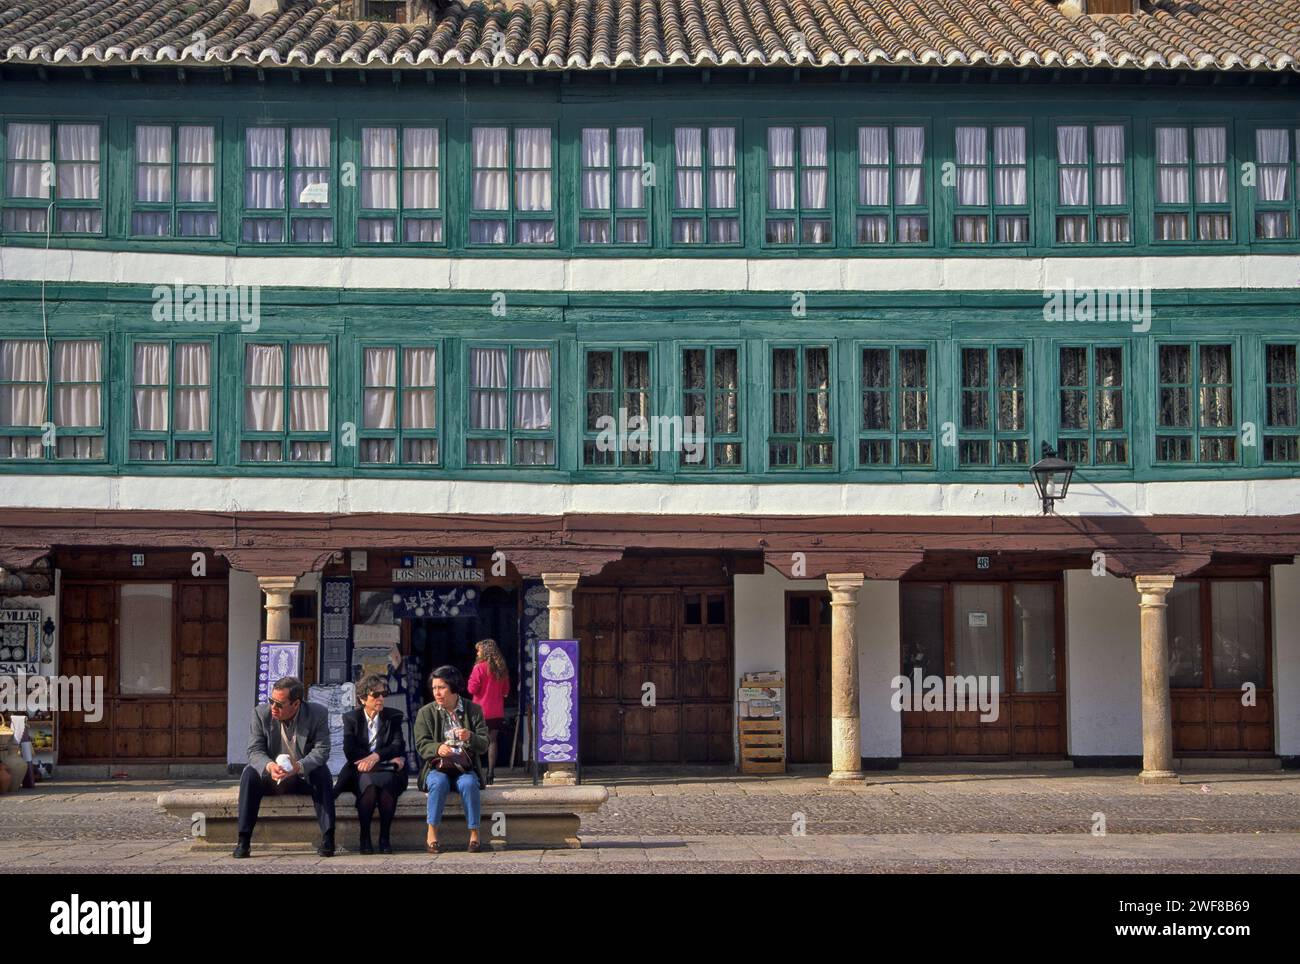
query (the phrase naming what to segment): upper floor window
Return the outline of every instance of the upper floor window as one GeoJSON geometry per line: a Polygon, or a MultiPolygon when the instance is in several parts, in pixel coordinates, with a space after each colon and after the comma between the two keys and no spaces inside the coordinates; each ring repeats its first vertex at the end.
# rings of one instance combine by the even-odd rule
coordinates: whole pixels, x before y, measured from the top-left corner
{"type": "Polygon", "coordinates": [[[963,244],[1028,244],[1030,240],[1028,185],[1028,138],[1026,126],[958,126],[955,130],[955,155],[957,170],[957,206],[954,224],[954,241],[963,244]]]}
{"type": "Polygon", "coordinates": [[[1082,465],[1125,465],[1128,461],[1128,437],[1125,416],[1125,386],[1122,346],[1064,346],[1059,349],[1058,358],[1059,427],[1057,451],[1061,458],[1082,465]]]}
{"type": "Polygon", "coordinates": [[[1098,243],[1129,243],[1131,239],[1131,216],[1128,201],[1125,126],[1114,124],[1056,126],[1058,188],[1055,221],[1056,241],[1061,244],[1098,243]]]}
{"type": "Polygon", "coordinates": [[[930,222],[924,168],[925,128],[920,126],[863,126],[858,129],[858,178],[855,232],[857,244],[928,243],[930,222]]]}
{"type": "Polygon", "coordinates": [[[444,226],[441,199],[440,132],[438,128],[414,126],[362,127],[361,134],[361,182],[360,209],[357,222],[357,240],[361,243],[442,243],[444,226]]]}
{"type": "Polygon", "coordinates": [[[469,224],[470,244],[556,244],[556,222],[554,212],[552,130],[548,127],[517,126],[473,127],[471,138],[471,208],[469,224]]]}
{"type": "Polygon", "coordinates": [[[741,243],[740,197],[738,186],[739,172],[736,147],[737,131],[733,126],[683,126],[674,129],[674,195],[672,219],[672,242],[679,244],[704,244],[735,245],[741,243]]]}
{"type": "Polygon", "coordinates": [[[594,127],[582,129],[578,239],[580,244],[648,244],[650,240],[648,194],[645,181],[646,139],[644,128],[637,126],[623,127],[594,127]]]}
{"type": "Polygon", "coordinates": [[[743,468],[743,437],[741,431],[739,348],[723,346],[682,348],[681,356],[682,415],[694,421],[684,424],[684,431],[692,436],[694,444],[683,449],[678,462],[682,468],[743,468]]]}
{"type": "Polygon", "coordinates": [[[240,459],[245,462],[330,462],[332,458],[330,410],[330,347],[328,343],[277,343],[249,343],[245,345],[243,378],[244,392],[240,459]]]}
{"type": "Polygon", "coordinates": [[[1159,241],[1232,240],[1228,169],[1227,128],[1223,126],[1186,127],[1157,126],[1156,131],[1156,182],[1154,240],[1159,241]]]}
{"type": "Polygon", "coordinates": [[[182,341],[163,340],[135,342],[132,353],[131,431],[128,456],[131,461],[212,462],[215,454],[212,424],[213,394],[213,345],[211,341],[182,341]]]}
{"type": "Polygon", "coordinates": [[[587,350],[585,354],[585,403],[586,411],[583,446],[583,464],[589,466],[649,466],[655,463],[654,443],[658,441],[657,428],[651,422],[653,376],[650,349],[619,348],[587,350]]]}
{"type": "Polygon", "coordinates": [[[220,234],[216,189],[216,129],[210,125],[139,124],[135,129],[135,186],[131,220],[131,235],[142,237],[214,238],[220,234]]]}
{"type": "Polygon", "coordinates": [[[1237,460],[1233,352],[1231,344],[1162,344],[1158,346],[1158,385],[1156,446],[1155,459],[1159,462],[1233,462],[1237,460]]]}
{"type": "Polygon", "coordinates": [[[929,416],[929,370],[927,349],[922,347],[895,348],[864,347],[861,352],[860,382],[862,399],[858,446],[858,462],[860,466],[927,466],[933,464],[933,445],[929,416]]]}
{"type": "Polygon", "coordinates": [[[958,455],[960,466],[1029,465],[1028,402],[1028,386],[1024,348],[1017,346],[999,346],[994,349],[985,347],[963,347],[960,352],[960,419],[958,435],[958,455]]]}
{"type": "Polygon", "coordinates": [[[1300,414],[1297,403],[1297,396],[1300,391],[1300,378],[1297,373],[1297,344],[1292,343],[1265,343],[1265,398],[1266,410],[1263,461],[1294,463],[1300,461],[1300,414]]]}
{"type": "Polygon", "coordinates": [[[93,123],[25,123],[11,122],[6,125],[5,152],[6,177],[2,228],[5,233],[36,234],[98,235],[103,233],[101,127],[93,123]],[[49,222],[51,201],[53,205],[53,224],[49,222]]]}
{"type": "Polygon", "coordinates": [[[362,426],[359,439],[359,461],[364,464],[407,464],[434,465],[439,464],[437,354],[436,347],[384,345],[364,347],[363,351],[362,426]]]}
{"type": "Polygon", "coordinates": [[[1297,157],[1300,157],[1300,131],[1287,128],[1262,128],[1255,131],[1256,172],[1254,225],[1256,238],[1260,240],[1289,239],[1297,236],[1296,195],[1294,184],[1295,167],[1292,152],[1292,139],[1294,133],[1297,157]]]}
{"type": "Polygon", "coordinates": [[[765,241],[772,245],[811,245],[830,244],[833,240],[830,171],[829,128],[825,126],[781,126],[768,128],[767,153],[767,215],[765,221],[765,241]]]}
{"type": "Polygon", "coordinates": [[[334,239],[332,176],[331,131],[328,127],[250,127],[246,131],[242,241],[256,243],[332,243],[334,239]]]}
{"type": "Polygon", "coordinates": [[[834,428],[831,405],[831,352],[829,346],[772,347],[771,420],[768,465],[774,468],[835,468],[834,428]]]}
{"type": "Polygon", "coordinates": [[[48,344],[44,339],[0,339],[0,460],[103,460],[105,453],[103,402],[102,341],[90,339],[54,340],[48,344]]]}
{"type": "Polygon", "coordinates": [[[552,417],[552,350],[547,348],[509,346],[505,347],[472,347],[469,351],[469,414],[466,444],[466,463],[472,465],[555,466],[555,426],[552,417]]]}

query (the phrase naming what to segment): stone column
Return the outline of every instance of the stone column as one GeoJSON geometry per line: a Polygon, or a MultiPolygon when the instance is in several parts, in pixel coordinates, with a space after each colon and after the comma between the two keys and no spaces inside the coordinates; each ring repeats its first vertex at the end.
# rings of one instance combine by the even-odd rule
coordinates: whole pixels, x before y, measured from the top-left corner
{"type": "Polygon", "coordinates": [[[831,720],[832,764],[831,781],[861,780],[864,776],[861,763],[859,672],[859,657],[856,633],[856,619],[859,591],[865,580],[864,573],[838,573],[825,575],[832,597],[831,679],[831,720]]]}
{"type": "Polygon", "coordinates": [[[265,596],[264,605],[267,614],[266,625],[266,641],[288,641],[292,640],[290,625],[290,597],[297,583],[298,576],[258,576],[258,583],[265,596]]]}
{"type": "Polygon", "coordinates": [[[1174,783],[1179,780],[1173,769],[1171,702],[1168,665],[1167,608],[1166,598],[1176,579],[1172,575],[1135,576],[1135,584],[1140,596],[1142,705],[1143,768],[1138,778],[1141,783],[1174,783]]]}
{"type": "MultiPolygon", "coordinates": [[[[580,573],[542,573],[542,580],[549,593],[548,605],[549,615],[549,634],[552,639],[574,639],[573,604],[573,592],[580,578],[580,573]]],[[[543,777],[543,785],[576,785],[576,765],[569,763],[551,763],[546,765],[546,771],[543,777]]],[[[535,672],[540,672],[540,661],[536,661],[535,672]]]]}

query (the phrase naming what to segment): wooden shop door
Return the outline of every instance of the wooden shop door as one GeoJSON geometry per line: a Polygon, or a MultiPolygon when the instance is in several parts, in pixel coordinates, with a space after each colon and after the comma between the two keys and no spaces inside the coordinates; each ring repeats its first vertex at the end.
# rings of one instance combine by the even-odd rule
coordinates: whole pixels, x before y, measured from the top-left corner
{"type": "Polygon", "coordinates": [[[792,763],[829,763],[831,759],[831,599],[829,592],[786,592],[786,626],[787,762],[792,763]]]}

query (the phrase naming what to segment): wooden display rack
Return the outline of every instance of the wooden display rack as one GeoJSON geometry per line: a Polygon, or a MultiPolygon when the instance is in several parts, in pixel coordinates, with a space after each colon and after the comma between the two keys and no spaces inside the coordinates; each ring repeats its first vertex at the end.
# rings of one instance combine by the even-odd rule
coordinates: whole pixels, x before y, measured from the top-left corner
{"type": "Polygon", "coordinates": [[[737,708],[740,761],[740,773],[745,774],[766,774],[786,772],[784,721],[784,682],[780,680],[766,680],[749,682],[742,680],[741,691],[738,695],[737,708]],[[745,714],[750,702],[743,698],[746,691],[756,689],[777,690],[774,716],[749,716],[745,714]]]}

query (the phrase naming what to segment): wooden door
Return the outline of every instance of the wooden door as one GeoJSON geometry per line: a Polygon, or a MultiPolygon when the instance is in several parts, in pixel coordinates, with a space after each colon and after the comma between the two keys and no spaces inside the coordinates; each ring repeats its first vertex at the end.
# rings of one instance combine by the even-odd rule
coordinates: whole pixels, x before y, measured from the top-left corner
{"type": "Polygon", "coordinates": [[[310,686],[318,682],[318,665],[317,618],[316,591],[295,591],[291,596],[290,639],[303,643],[303,666],[301,678],[306,686],[310,686]]]}
{"type": "Polygon", "coordinates": [[[786,754],[788,763],[830,763],[831,756],[831,598],[829,593],[809,592],[786,592],[786,663],[787,723],[786,754]]]}
{"type": "Polygon", "coordinates": [[[621,620],[620,699],[623,715],[622,762],[630,764],[678,762],[681,758],[680,733],[681,727],[677,664],[677,606],[680,594],[671,590],[624,590],[621,594],[621,620]]]}
{"type": "Polygon", "coordinates": [[[113,754],[112,728],[113,700],[108,697],[115,689],[112,672],[116,611],[116,586],[112,583],[77,583],[64,581],[61,588],[61,620],[59,646],[61,675],[99,677],[106,681],[101,720],[93,723],[86,721],[84,713],[67,711],[61,714],[58,723],[58,748],[60,762],[109,759],[113,754]]]}
{"type": "Polygon", "coordinates": [[[176,756],[183,759],[224,758],[226,750],[228,631],[228,588],[226,584],[214,584],[210,582],[182,582],[179,586],[177,642],[176,704],[176,756]]]}

